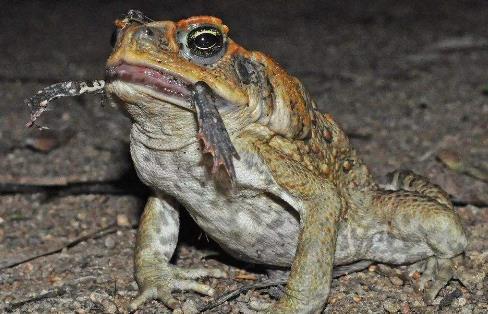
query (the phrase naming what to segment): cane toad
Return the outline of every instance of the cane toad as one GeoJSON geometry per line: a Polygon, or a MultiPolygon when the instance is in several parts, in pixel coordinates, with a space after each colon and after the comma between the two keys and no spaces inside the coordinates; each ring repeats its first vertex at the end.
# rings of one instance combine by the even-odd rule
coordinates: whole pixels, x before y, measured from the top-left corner
{"type": "Polygon", "coordinates": [[[229,29],[216,17],[198,16],[178,21],[153,21],[134,11],[127,18],[117,21],[113,52],[107,62],[107,91],[132,120],[130,150],[139,178],[155,192],[147,202],[140,222],[135,251],[135,274],[140,293],[130,306],[135,309],[148,300],[157,299],[173,309],[178,303],[171,293],[176,290],[191,290],[210,295],[215,291],[196,280],[204,276],[225,277],[225,272],[211,269],[182,269],[169,263],[176,247],[179,230],[179,204],[183,206],[199,226],[227,252],[239,259],[259,264],[291,268],[284,296],[269,309],[269,313],[315,313],[322,310],[328,297],[333,271],[361,269],[373,261],[392,264],[404,264],[428,260],[421,282],[427,296],[432,299],[453,275],[452,258],[464,252],[467,241],[461,222],[445,192],[425,178],[408,171],[396,171],[388,187],[380,187],[350,144],[348,138],[331,115],[321,113],[300,81],[286,72],[271,58],[260,52],[246,50],[228,37],[229,29]],[[216,107],[239,158],[231,158],[235,174],[233,184],[229,184],[229,176],[220,170],[214,176],[197,135],[199,127],[192,101],[192,86],[203,82],[209,88],[210,98],[219,99],[216,107]]]}

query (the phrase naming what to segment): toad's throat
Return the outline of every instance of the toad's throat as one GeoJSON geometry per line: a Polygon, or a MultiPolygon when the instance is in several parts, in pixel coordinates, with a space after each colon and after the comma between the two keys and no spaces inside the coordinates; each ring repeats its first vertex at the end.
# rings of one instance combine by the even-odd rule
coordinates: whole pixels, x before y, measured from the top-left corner
{"type": "Polygon", "coordinates": [[[119,80],[143,86],[169,97],[189,102],[191,97],[191,91],[190,89],[191,83],[183,79],[165,71],[157,70],[143,66],[133,65],[125,63],[121,63],[121,64],[108,68],[106,72],[106,77],[108,81],[112,81],[119,80]]]}

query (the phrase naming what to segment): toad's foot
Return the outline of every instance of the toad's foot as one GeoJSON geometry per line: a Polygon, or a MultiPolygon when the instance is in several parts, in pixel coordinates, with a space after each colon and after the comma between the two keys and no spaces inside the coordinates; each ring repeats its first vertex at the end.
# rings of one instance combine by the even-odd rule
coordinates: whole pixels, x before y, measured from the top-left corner
{"type": "Polygon", "coordinates": [[[418,290],[423,292],[425,302],[429,304],[433,301],[441,289],[452,279],[459,279],[457,269],[458,264],[462,262],[462,257],[461,255],[451,259],[447,259],[434,257],[430,257],[424,265],[425,265],[422,275],[415,284],[415,285],[418,290]]]}
{"type": "Polygon", "coordinates": [[[223,278],[227,277],[226,273],[218,269],[185,269],[166,264],[145,264],[145,266],[137,271],[136,275],[139,286],[139,294],[131,303],[129,307],[130,312],[136,310],[144,303],[151,300],[158,300],[165,304],[169,308],[174,309],[179,306],[179,301],[172,296],[172,291],[194,291],[204,295],[212,296],[214,293],[214,289],[207,285],[199,283],[195,279],[206,277],[223,278]]]}
{"type": "Polygon", "coordinates": [[[212,295],[215,291],[207,285],[196,282],[195,279],[206,277],[222,278],[227,277],[226,273],[217,269],[182,269],[168,263],[175,249],[178,236],[179,220],[178,212],[175,208],[176,204],[170,199],[163,197],[149,197],[139,224],[134,261],[135,267],[135,275],[139,288],[139,294],[130,305],[129,310],[133,311],[147,301],[152,300],[159,300],[169,307],[174,308],[178,306],[178,302],[172,295],[172,291],[194,291],[206,295],[212,295]]]}

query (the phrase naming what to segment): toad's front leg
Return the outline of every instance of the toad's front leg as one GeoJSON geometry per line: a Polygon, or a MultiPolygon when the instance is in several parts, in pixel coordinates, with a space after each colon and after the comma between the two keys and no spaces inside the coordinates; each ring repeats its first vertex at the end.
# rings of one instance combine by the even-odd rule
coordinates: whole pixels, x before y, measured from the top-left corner
{"type": "Polygon", "coordinates": [[[146,301],[154,299],[159,300],[169,307],[174,308],[178,306],[178,301],[171,295],[174,290],[192,290],[205,295],[213,295],[214,291],[211,287],[197,282],[194,280],[203,277],[211,277],[222,278],[227,276],[225,272],[217,269],[182,269],[168,263],[174,252],[177,243],[179,227],[179,216],[176,208],[177,204],[163,198],[150,197],[146,205],[140,221],[137,237],[134,262],[135,266],[135,275],[139,288],[139,295],[130,303],[130,310],[135,310],[146,301]]]}
{"type": "Polygon", "coordinates": [[[273,313],[320,313],[326,302],[330,289],[337,233],[337,224],[340,205],[339,200],[332,191],[325,192],[329,197],[323,197],[307,202],[305,211],[301,216],[301,230],[297,250],[285,292],[285,296],[276,303],[268,312],[273,313]]]}
{"type": "Polygon", "coordinates": [[[337,236],[337,228],[343,204],[333,184],[322,178],[315,176],[303,165],[281,155],[281,158],[272,158],[280,153],[268,146],[259,146],[259,152],[266,160],[276,182],[286,191],[286,195],[292,197],[300,217],[300,231],[298,244],[284,296],[266,312],[271,313],[319,313],[325,306],[330,289],[337,236]]]}

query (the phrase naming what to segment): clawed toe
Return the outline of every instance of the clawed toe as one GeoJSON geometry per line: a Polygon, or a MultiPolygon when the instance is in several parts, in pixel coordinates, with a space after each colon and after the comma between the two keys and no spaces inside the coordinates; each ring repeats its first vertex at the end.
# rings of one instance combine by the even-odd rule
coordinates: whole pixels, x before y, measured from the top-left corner
{"type": "Polygon", "coordinates": [[[131,312],[136,310],[143,304],[148,301],[155,300],[159,300],[169,308],[174,309],[179,305],[179,301],[173,297],[170,290],[163,287],[156,288],[152,287],[142,291],[129,305],[129,309],[131,312]]]}
{"type": "Polygon", "coordinates": [[[201,294],[209,296],[213,296],[215,292],[215,290],[209,286],[204,284],[199,283],[195,281],[189,280],[180,280],[175,282],[175,287],[174,285],[175,290],[186,291],[184,290],[191,291],[189,290],[194,291],[201,294]]]}
{"type": "Polygon", "coordinates": [[[148,271],[142,267],[137,274],[138,281],[140,292],[136,298],[129,304],[129,311],[133,312],[147,301],[156,300],[160,301],[169,308],[174,309],[178,307],[180,302],[172,296],[172,291],[193,291],[203,295],[212,296],[215,294],[215,290],[208,285],[200,283],[194,280],[199,278],[208,277],[223,278],[228,277],[226,273],[218,269],[181,269],[177,267],[165,265],[161,265],[161,270],[155,273],[153,268],[148,271]]]}
{"type": "Polygon", "coordinates": [[[225,272],[219,269],[207,269],[203,268],[183,269],[177,269],[176,267],[175,271],[176,271],[175,275],[179,278],[184,279],[198,279],[206,277],[217,278],[227,278],[228,274],[225,272]]]}
{"type": "Polygon", "coordinates": [[[443,259],[435,257],[431,257],[427,262],[424,269],[421,277],[417,281],[415,285],[418,291],[423,292],[424,296],[424,301],[429,304],[431,304],[438,294],[441,289],[448,284],[449,281],[453,278],[457,278],[452,259],[443,259]]]}

